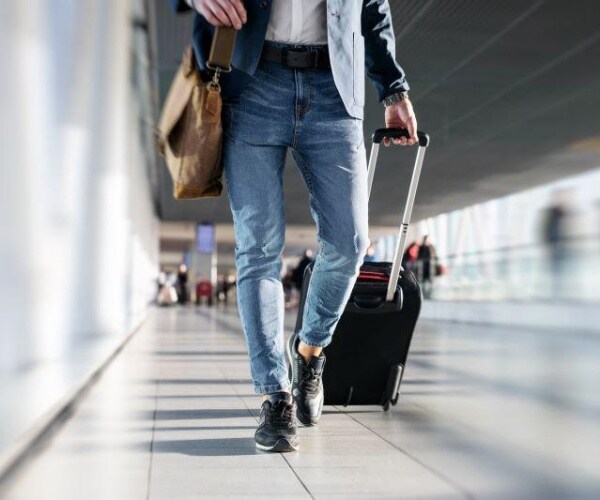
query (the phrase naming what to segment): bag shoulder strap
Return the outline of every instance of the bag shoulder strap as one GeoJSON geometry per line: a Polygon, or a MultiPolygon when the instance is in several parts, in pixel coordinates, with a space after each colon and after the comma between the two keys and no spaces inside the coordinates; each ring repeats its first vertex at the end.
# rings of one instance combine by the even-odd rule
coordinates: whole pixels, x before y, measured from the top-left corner
{"type": "Polygon", "coordinates": [[[209,57],[207,63],[207,67],[218,72],[227,72],[231,71],[231,62],[235,46],[237,30],[227,27],[217,27],[214,32],[209,57]]]}

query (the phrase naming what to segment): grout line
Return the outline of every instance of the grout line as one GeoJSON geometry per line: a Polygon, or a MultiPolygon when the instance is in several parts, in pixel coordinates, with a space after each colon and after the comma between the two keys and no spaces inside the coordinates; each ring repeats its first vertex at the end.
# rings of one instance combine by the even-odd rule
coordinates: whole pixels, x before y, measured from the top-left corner
{"type": "MultiPolygon", "coordinates": [[[[279,454],[285,462],[297,479],[311,499],[315,498],[297,472],[290,463],[283,452],[279,454]]],[[[258,420],[252,413],[252,408],[251,410],[244,399],[240,397],[235,386],[230,383],[230,386],[239,399],[250,414],[251,417],[255,419],[256,423],[258,420]]],[[[223,375],[223,376],[228,382],[229,380],[225,371],[219,364],[219,369],[223,375]]]]}
{"type": "Polygon", "coordinates": [[[394,443],[369,427],[365,424],[354,417],[349,413],[336,406],[335,407],[336,409],[388,444],[430,472],[441,480],[460,492],[467,500],[474,500],[475,496],[467,489],[436,469],[394,443]]]}
{"type": "Polygon", "coordinates": [[[315,498],[313,494],[312,494],[307,486],[301,478],[297,472],[290,463],[285,455],[282,454],[282,457],[298,480],[305,490],[310,497],[310,498],[314,500],[315,498]]]}
{"type": "Polygon", "coordinates": [[[105,371],[112,363],[136,334],[140,331],[151,313],[149,310],[144,319],[128,334],[117,342],[117,344],[109,354],[95,366],[77,387],[39,419],[25,435],[10,448],[0,456],[0,487],[4,487],[18,472],[30,460],[39,454],[43,448],[53,436],[57,432],[68,422],[75,412],[77,406],[93,386],[98,382],[105,371]]]}
{"type": "Polygon", "coordinates": [[[151,481],[153,465],[154,451],[154,446],[156,430],[156,419],[158,403],[158,396],[160,381],[158,378],[155,387],[153,419],[151,439],[149,451],[150,452],[150,456],[148,468],[147,483],[147,487],[146,500],[150,500],[151,485],[151,481]]]}
{"type": "MultiPolygon", "coordinates": [[[[285,462],[291,470],[312,500],[315,498],[307,486],[287,459],[284,453],[279,453],[280,456],[285,462]]],[[[258,419],[252,415],[252,411],[246,403],[242,398],[238,396],[238,397],[242,403],[246,408],[252,417],[258,422],[258,419]]],[[[231,386],[236,394],[237,394],[236,388],[232,384],[231,386]]]]}

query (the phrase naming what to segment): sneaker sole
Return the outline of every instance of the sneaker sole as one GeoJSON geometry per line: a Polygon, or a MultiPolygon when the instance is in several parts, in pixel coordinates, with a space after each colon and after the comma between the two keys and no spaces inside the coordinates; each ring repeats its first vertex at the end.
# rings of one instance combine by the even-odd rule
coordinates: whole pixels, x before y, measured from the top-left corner
{"type": "Polygon", "coordinates": [[[317,425],[318,423],[318,421],[313,421],[309,419],[310,420],[303,421],[299,414],[297,412],[297,417],[299,422],[305,427],[312,427],[317,425]]]}
{"type": "Polygon", "coordinates": [[[263,445],[256,442],[256,448],[262,451],[277,452],[288,452],[297,451],[299,447],[298,443],[293,444],[288,440],[284,438],[280,438],[274,445],[270,446],[263,445]]]}

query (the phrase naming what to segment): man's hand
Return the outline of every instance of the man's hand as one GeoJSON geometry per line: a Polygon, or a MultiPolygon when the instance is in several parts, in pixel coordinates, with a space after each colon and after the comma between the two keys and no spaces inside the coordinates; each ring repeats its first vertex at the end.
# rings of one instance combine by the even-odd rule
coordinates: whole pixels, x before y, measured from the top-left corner
{"type": "MultiPolygon", "coordinates": [[[[408,130],[410,135],[409,140],[403,137],[398,139],[393,139],[394,144],[407,145],[413,145],[418,141],[417,134],[417,122],[410,99],[405,99],[405,100],[391,104],[385,108],[385,118],[386,128],[404,128],[408,130]]],[[[390,138],[384,138],[384,146],[389,146],[390,142],[390,138]]]]}
{"type": "Polygon", "coordinates": [[[191,0],[192,7],[205,17],[208,22],[214,26],[219,27],[232,27],[239,30],[247,20],[247,14],[242,2],[242,0],[191,0]]]}

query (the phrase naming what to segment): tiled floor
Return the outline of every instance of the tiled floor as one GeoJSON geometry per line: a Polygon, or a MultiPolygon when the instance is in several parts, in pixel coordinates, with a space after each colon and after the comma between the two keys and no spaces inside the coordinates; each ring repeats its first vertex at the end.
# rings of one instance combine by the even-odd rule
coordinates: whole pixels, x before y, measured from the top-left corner
{"type": "MultiPolygon", "coordinates": [[[[238,497],[317,498],[444,498],[545,499],[600,498],[600,362],[600,336],[506,329],[421,321],[415,336],[400,403],[387,414],[375,407],[328,408],[318,428],[301,428],[301,452],[282,455],[256,452],[253,439],[259,401],[251,392],[245,347],[235,309],[186,309],[157,310],[42,452],[28,464],[0,495],[7,500],[58,499],[161,499],[238,497]]],[[[295,318],[291,312],[285,322],[290,328],[295,318]]]]}

